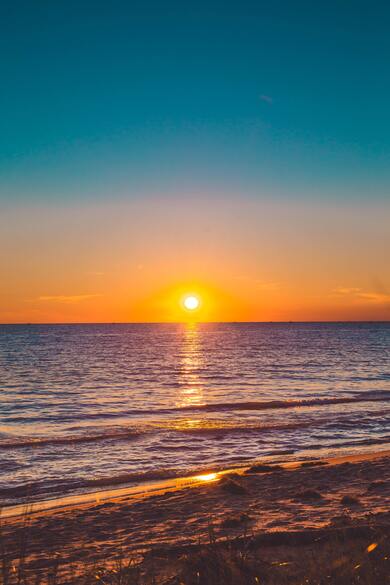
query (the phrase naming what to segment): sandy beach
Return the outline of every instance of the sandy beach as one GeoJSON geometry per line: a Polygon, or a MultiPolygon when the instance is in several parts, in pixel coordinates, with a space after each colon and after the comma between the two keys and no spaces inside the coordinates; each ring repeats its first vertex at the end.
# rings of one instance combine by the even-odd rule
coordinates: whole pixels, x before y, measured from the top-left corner
{"type": "Polygon", "coordinates": [[[70,568],[75,572],[102,565],[109,566],[119,558],[131,558],[137,563],[154,555],[161,559],[170,559],[169,566],[173,566],[172,557],[210,545],[210,541],[223,543],[242,542],[249,539],[268,549],[297,543],[316,543],[336,532],[366,540],[368,547],[378,529],[388,536],[390,517],[388,506],[390,498],[389,451],[378,453],[281,465],[257,465],[244,469],[219,475],[211,473],[192,482],[169,486],[163,484],[152,492],[134,495],[129,493],[115,497],[115,491],[101,500],[98,493],[94,494],[94,502],[73,501],[72,505],[10,518],[3,518],[2,545],[11,564],[17,562],[21,542],[25,543],[25,566],[28,571],[45,570],[58,561],[61,566],[61,574],[67,575],[70,568]]]}

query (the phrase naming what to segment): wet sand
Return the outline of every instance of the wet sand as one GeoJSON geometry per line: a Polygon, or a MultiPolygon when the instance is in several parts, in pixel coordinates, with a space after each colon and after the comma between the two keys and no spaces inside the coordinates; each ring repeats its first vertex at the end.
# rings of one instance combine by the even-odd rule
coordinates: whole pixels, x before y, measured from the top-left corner
{"type": "Polygon", "coordinates": [[[350,530],[381,526],[388,529],[390,521],[390,451],[302,463],[288,463],[282,466],[262,465],[249,469],[213,475],[184,483],[172,479],[168,485],[153,486],[153,491],[135,494],[114,491],[94,494],[93,502],[73,501],[68,505],[34,513],[29,516],[3,518],[2,539],[10,559],[17,558],[20,542],[25,542],[28,564],[32,569],[49,565],[53,558],[60,557],[63,566],[91,565],[106,562],[121,555],[141,558],[149,551],[165,551],[182,550],[210,542],[210,533],[215,539],[229,540],[250,535],[270,542],[288,533],[294,535],[301,534],[310,536],[313,532],[334,529],[350,530]]]}

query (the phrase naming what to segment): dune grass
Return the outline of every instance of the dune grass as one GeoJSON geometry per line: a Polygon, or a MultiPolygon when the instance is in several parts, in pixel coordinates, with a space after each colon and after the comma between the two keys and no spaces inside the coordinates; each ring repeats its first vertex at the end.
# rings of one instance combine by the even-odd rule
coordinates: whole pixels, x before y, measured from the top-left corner
{"type": "Polygon", "coordinates": [[[217,539],[210,523],[208,544],[150,551],[142,557],[128,557],[119,551],[117,557],[98,564],[80,563],[73,566],[61,560],[61,551],[49,559],[42,550],[38,559],[29,557],[29,533],[30,515],[26,513],[18,542],[9,542],[0,529],[0,585],[91,585],[96,582],[105,585],[293,585],[384,585],[390,582],[390,532],[388,526],[371,527],[369,535],[350,534],[342,530],[318,531],[318,537],[294,539],[284,533],[274,535],[270,544],[266,545],[259,535],[249,535],[245,532],[231,538],[217,539]]]}

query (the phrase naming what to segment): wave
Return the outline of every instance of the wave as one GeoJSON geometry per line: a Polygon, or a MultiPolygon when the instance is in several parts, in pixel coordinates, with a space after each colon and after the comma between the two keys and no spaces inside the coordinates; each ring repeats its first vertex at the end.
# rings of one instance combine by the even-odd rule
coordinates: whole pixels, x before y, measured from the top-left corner
{"type": "Polygon", "coordinates": [[[298,422],[267,424],[255,424],[245,425],[241,424],[233,425],[235,424],[205,425],[197,427],[186,426],[170,427],[167,430],[185,434],[198,435],[221,435],[235,433],[245,434],[267,432],[281,430],[295,430],[301,428],[306,428],[313,425],[313,421],[296,421],[298,422]]]}
{"type": "MultiPolygon", "coordinates": [[[[300,407],[311,408],[341,404],[386,402],[390,401],[390,390],[374,390],[376,391],[362,392],[347,396],[324,398],[313,398],[285,400],[248,401],[242,402],[224,402],[195,404],[173,407],[149,409],[126,409],[116,412],[105,411],[93,413],[85,413],[73,416],[61,416],[61,422],[67,422],[73,421],[81,419],[88,420],[109,419],[122,418],[126,416],[143,416],[178,413],[194,412],[243,411],[270,410],[300,408],[300,407]]],[[[50,417],[39,416],[28,418],[29,422],[52,422],[57,419],[53,416],[50,417]]],[[[25,422],[26,418],[14,417],[8,417],[8,423],[25,422]]]]}
{"type": "MultiPolygon", "coordinates": [[[[360,446],[383,445],[390,445],[390,434],[389,436],[373,438],[359,439],[340,441],[332,443],[326,444],[326,449],[335,449],[340,450],[347,447],[355,448],[360,446]]],[[[324,445],[320,444],[314,444],[306,446],[302,450],[320,449],[324,449],[324,445]]]]}
{"type": "Polygon", "coordinates": [[[0,442],[0,450],[12,449],[30,447],[38,447],[52,445],[61,445],[96,442],[102,440],[114,439],[117,441],[127,441],[133,439],[137,439],[141,434],[141,432],[137,430],[122,430],[117,432],[110,432],[86,435],[68,436],[54,437],[32,438],[12,440],[7,440],[0,442]]]}
{"type": "Polygon", "coordinates": [[[228,402],[211,404],[191,405],[180,407],[173,410],[180,411],[208,411],[206,412],[229,410],[256,410],[283,409],[305,407],[314,407],[331,405],[336,404],[344,404],[364,402],[385,402],[390,401],[390,391],[383,390],[383,391],[368,392],[353,396],[348,396],[342,397],[293,400],[252,401],[248,402],[228,402]]]}
{"type": "MultiPolygon", "coordinates": [[[[123,441],[135,440],[154,433],[164,432],[171,433],[197,435],[225,435],[238,433],[243,434],[255,433],[279,430],[291,430],[308,427],[313,424],[309,421],[287,423],[265,424],[261,425],[225,424],[221,421],[216,424],[207,424],[207,420],[202,426],[194,427],[182,425],[181,421],[176,422],[172,421],[172,424],[164,424],[163,422],[158,426],[152,426],[129,431],[120,430],[87,435],[33,438],[12,440],[5,440],[0,443],[0,450],[6,450],[28,448],[36,448],[54,445],[70,445],[84,443],[90,443],[104,441],[108,440],[123,441]]],[[[180,445],[180,448],[192,449],[192,445],[180,445]]],[[[163,449],[171,449],[176,447],[165,445],[163,449]]]]}
{"type": "MultiPolygon", "coordinates": [[[[184,420],[159,420],[155,423],[144,424],[136,427],[123,427],[113,430],[112,427],[103,431],[94,433],[46,437],[6,438],[0,440],[0,451],[4,450],[28,448],[38,448],[48,446],[94,443],[102,441],[113,440],[117,442],[141,439],[147,434],[167,432],[197,435],[226,435],[236,433],[262,433],[280,430],[293,430],[321,424],[324,420],[330,424],[329,418],[325,416],[314,420],[297,421],[284,423],[256,424],[229,424],[222,420],[215,421],[206,419],[198,426],[191,426],[184,420]]],[[[383,391],[368,392],[352,396],[316,399],[259,401],[253,402],[225,402],[210,404],[191,405],[167,409],[158,409],[149,412],[156,414],[171,413],[183,414],[187,412],[199,412],[254,411],[301,408],[313,408],[331,405],[361,403],[366,402],[390,402],[390,391],[383,391]]],[[[355,420],[334,422],[336,428],[355,426],[355,420]]],[[[125,413],[121,412],[122,418],[125,413]]],[[[363,419],[359,418],[360,424],[363,419]]],[[[139,413],[147,411],[136,411],[139,413]]]]}

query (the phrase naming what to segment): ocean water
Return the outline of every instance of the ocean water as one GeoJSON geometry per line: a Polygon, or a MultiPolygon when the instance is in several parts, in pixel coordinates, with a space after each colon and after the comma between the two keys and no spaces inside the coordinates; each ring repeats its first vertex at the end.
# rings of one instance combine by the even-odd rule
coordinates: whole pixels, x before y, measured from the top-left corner
{"type": "Polygon", "coordinates": [[[132,485],[150,480],[238,466],[257,460],[287,460],[383,449],[390,444],[390,323],[358,323],[242,324],[175,324],[7,325],[0,326],[0,504],[7,505],[29,500],[49,498],[122,484],[132,485]]]}

